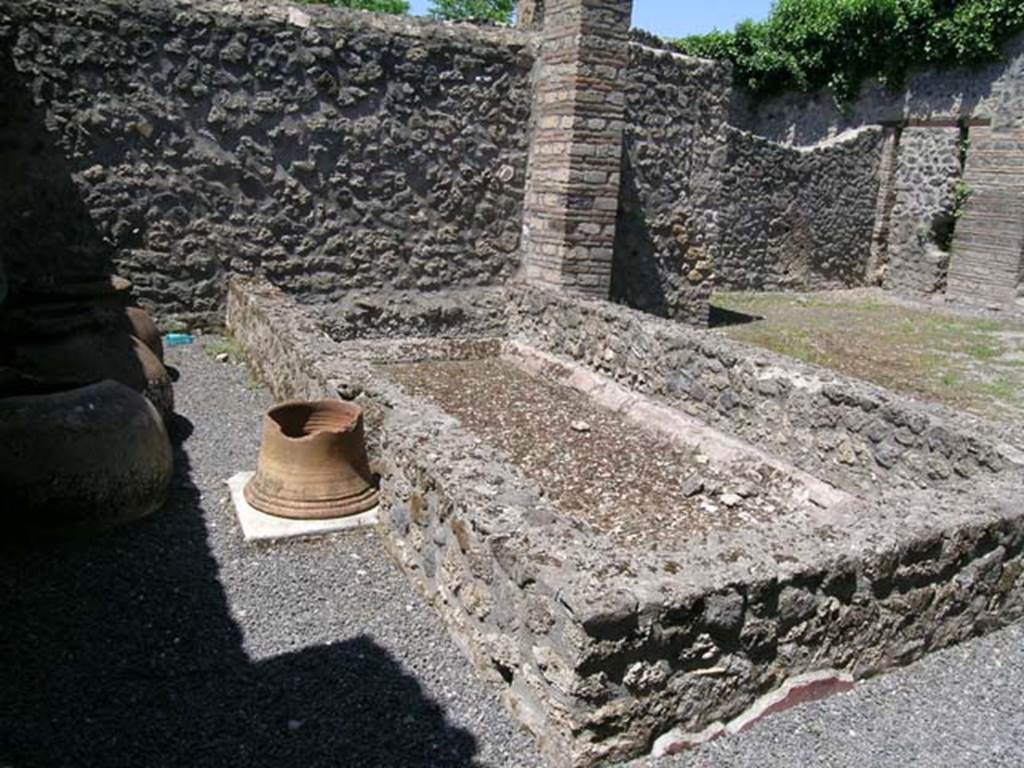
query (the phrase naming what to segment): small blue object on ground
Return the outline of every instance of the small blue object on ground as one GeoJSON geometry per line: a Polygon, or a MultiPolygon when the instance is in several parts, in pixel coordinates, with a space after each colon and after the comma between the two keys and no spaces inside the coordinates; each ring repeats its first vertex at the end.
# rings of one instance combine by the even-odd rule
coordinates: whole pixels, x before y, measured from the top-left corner
{"type": "Polygon", "coordinates": [[[169,346],[178,346],[189,345],[194,342],[194,338],[191,334],[183,333],[169,333],[164,336],[164,342],[169,346]]]}

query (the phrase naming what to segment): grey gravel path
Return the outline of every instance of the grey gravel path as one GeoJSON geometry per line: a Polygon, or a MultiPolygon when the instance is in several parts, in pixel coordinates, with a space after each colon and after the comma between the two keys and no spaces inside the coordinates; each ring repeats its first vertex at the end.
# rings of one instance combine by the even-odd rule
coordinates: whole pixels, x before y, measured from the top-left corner
{"type": "MultiPolygon", "coordinates": [[[[478,680],[429,608],[417,597],[371,533],[348,534],[308,543],[245,546],[226,503],[225,478],[255,461],[261,413],[271,401],[238,364],[217,364],[197,345],[169,351],[169,362],[178,368],[179,470],[172,504],[160,514],[117,533],[77,541],[15,546],[0,542],[0,766],[247,766],[285,768],[324,766],[539,766],[541,761],[531,739],[520,731],[490,688],[478,680]]],[[[741,737],[723,740],[687,756],[635,765],[662,768],[681,766],[1024,766],[1024,627],[1018,626],[931,657],[910,668],[861,685],[855,692],[777,716],[741,737]]]]}
{"type": "Polygon", "coordinates": [[[909,667],[859,684],[855,690],[820,702],[804,705],[767,719],[743,735],[720,740],[687,755],[659,760],[639,761],[630,768],[710,768],[796,766],[926,768],[1021,768],[1024,764],[1024,626],[1015,625],[999,632],[932,655],[909,667]]]}
{"type": "Polygon", "coordinates": [[[169,350],[168,361],[181,372],[175,387],[180,416],[175,429],[182,441],[174,496],[167,510],[119,532],[80,541],[1,547],[0,562],[0,767],[21,766],[248,766],[303,768],[318,766],[536,766],[541,762],[530,737],[515,725],[492,689],[478,680],[442,626],[370,533],[346,534],[313,542],[245,546],[227,502],[226,478],[255,462],[262,413],[271,401],[264,391],[251,385],[243,366],[216,363],[197,345],[169,350]]]}

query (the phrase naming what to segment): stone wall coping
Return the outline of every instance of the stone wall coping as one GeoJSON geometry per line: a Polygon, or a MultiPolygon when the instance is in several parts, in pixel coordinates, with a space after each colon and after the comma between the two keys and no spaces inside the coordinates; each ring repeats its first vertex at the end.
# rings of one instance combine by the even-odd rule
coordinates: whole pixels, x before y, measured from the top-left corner
{"type": "Polygon", "coordinates": [[[159,2],[137,2],[133,0],[100,0],[84,5],[57,6],[50,0],[24,0],[0,13],[0,20],[9,15],[16,18],[37,15],[54,16],[79,25],[92,20],[99,24],[115,23],[121,17],[144,17],[156,22],[178,18],[180,14],[194,14],[220,26],[236,27],[241,23],[255,24],[265,23],[304,30],[341,32],[374,30],[397,36],[443,41],[453,45],[486,43],[517,49],[537,47],[538,35],[535,31],[506,27],[456,23],[406,15],[378,13],[319,5],[300,5],[270,0],[253,0],[222,2],[215,0],[163,0],[159,2]]]}
{"type": "Polygon", "coordinates": [[[973,415],[954,410],[939,403],[923,402],[861,379],[839,374],[829,369],[780,355],[769,350],[729,338],[723,334],[642,313],[624,306],[577,296],[560,295],[532,286],[515,283],[507,289],[512,293],[521,296],[540,293],[550,301],[556,301],[567,307],[593,312],[620,322],[628,322],[659,338],[676,337],[694,347],[702,349],[710,356],[724,357],[747,362],[761,370],[764,377],[784,374],[794,386],[812,393],[842,391],[853,397],[868,397],[877,404],[925,414],[948,428],[972,436],[994,447],[1011,464],[1024,468],[1024,429],[1019,425],[995,423],[973,415]]]}
{"type": "Polygon", "coordinates": [[[797,154],[809,154],[838,147],[844,147],[854,144],[865,135],[881,133],[885,130],[883,126],[872,124],[846,129],[836,135],[827,137],[815,143],[803,145],[783,143],[749,130],[727,124],[722,126],[727,134],[741,136],[763,145],[768,145],[797,154]]]}
{"type": "Polygon", "coordinates": [[[732,72],[733,66],[731,62],[686,54],[667,48],[661,48],[635,41],[629,41],[629,49],[659,58],[667,58],[691,65],[698,65],[708,67],[715,67],[732,72]]]}

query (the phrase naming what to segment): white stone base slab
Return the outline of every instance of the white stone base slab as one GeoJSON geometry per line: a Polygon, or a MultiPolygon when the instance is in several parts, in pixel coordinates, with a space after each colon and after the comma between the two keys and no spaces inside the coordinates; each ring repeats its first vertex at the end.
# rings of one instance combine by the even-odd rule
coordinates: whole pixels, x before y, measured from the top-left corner
{"type": "Polygon", "coordinates": [[[267,541],[301,537],[306,538],[376,526],[378,522],[378,507],[357,515],[340,518],[320,520],[296,520],[272,516],[256,510],[246,501],[243,491],[246,484],[255,473],[251,471],[245,471],[236,474],[227,481],[230,491],[231,501],[246,541],[267,541]]]}

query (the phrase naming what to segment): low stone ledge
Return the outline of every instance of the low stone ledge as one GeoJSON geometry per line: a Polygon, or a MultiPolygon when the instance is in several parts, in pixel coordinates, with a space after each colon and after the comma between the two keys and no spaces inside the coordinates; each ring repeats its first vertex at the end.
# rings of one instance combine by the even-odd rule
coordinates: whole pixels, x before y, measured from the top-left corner
{"type": "Polygon", "coordinates": [[[326,302],[319,300],[309,305],[309,309],[329,335],[337,341],[359,341],[371,344],[375,338],[404,338],[428,340],[460,339],[466,340],[507,335],[506,295],[503,289],[492,288],[469,288],[425,293],[416,291],[353,292],[340,301],[326,302]]]}
{"type": "Polygon", "coordinates": [[[225,326],[245,351],[246,360],[251,370],[279,401],[298,399],[316,400],[336,397],[322,368],[322,359],[330,359],[335,344],[297,304],[267,282],[255,279],[236,278],[229,284],[225,326]]]}
{"type": "Polygon", "coordinates": [[[563,296],[534,288],[515,287],[510,292],[510,336],[546,352],[567,357],[623,385],[677,407],[774,454],[786,457],[800,468],[848,489],[873,492],[883,477],[887,488],[923,488],[952,486],[970,478],[995,476],[1007,468],[1024,466],[1024,446],[1011,444],[1000,437],[1014,439],[1012,430],[934,405],[918,402],[875,386],[735,342],[714,333],[701,332],[610,304],[563,296]]]}

